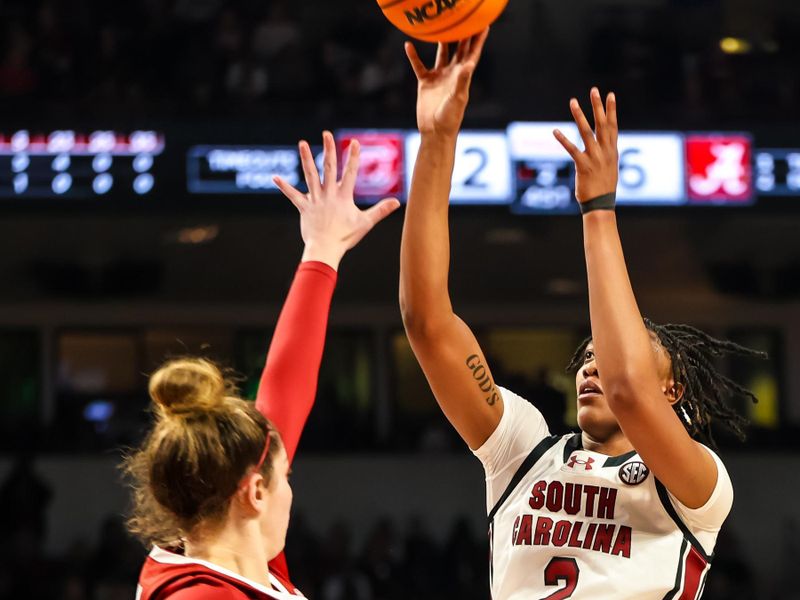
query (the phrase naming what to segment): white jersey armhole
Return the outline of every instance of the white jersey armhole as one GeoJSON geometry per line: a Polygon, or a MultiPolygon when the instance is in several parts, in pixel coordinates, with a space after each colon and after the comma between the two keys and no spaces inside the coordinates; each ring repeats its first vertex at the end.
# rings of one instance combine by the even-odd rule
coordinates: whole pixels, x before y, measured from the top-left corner
{"type": "Polygon", "coordinates": [[[497,499],[505,490],[513,477],[516,470],[539,442],[550,435],[546,422],[540,411],[529,402],[516,394],[502,387],[498,387],[503,399],[504,409],[500,422],[485,443],[473,452],[483,465],[486,475],[487,497],[487,507],[493,506],[497,499]]]}
{"type": "Polygon", "coordinates": [[[696,537],[708,554],[713,550],[717,536],[724,522],[731,510],[733,502],[733,489],[731,480],[727,470],[718,455],[709,448],[703,445],[703,447],[713,458],[717,467],[717,479],[716,484],[709,499],[703,506],[693,509],[684,505],[668,491],[669,498],[676,512],[692,534],[696,537]]]}

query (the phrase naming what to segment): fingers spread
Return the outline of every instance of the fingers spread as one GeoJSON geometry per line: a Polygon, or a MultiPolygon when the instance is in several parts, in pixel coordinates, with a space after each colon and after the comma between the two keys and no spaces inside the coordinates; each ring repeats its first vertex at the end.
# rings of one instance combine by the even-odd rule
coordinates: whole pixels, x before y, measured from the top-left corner
{"type": "Polygon", "coordinates": [[[616,144],[618,133],[617,110],[616,98],[614,92],[608,94],[606,103],[607,123],[612,140],[616,144]]]}
{"type": "Polygon", "coordinates": [[[330,131],[325,131],[323,134],[324,158],[324,178],[323,185],[327,188],[336,184],[338,172],[337,171],[338,167],[337,154],[335,142],[333,135],[330,131]]]}
{"type": "Polygon", "coordinates": [[[427,75],[428,71],[424,64],[421,60],[414,45],[410,42],[405,42],[405,50],[410,63],[415,74],[418,79],[422,79],[427,75]]]}
{"type": "Polygon", "coordinates": [[[449,64],[449,45],[443,42],[439,42],[438,45],[435,65],[435,69],[441,69],[445,67],[449,64]]]}
{"type": "Polygon", "coordinates": [[[471,43],[472,38],[468,38],[458,42],[456,54],[456,62],[464,62],[469,54],[470,53],[471,43]]]}
{"type": "Polygon", "coordinates": [[[469,61],[477,63],[480,59],[484,46],[489,34],[489,29],[487,29],[473,37],[470,49],[469,57],[469,61]]]}
{"type": "Polygon", "coordinates": [[[341,182],[341,186],[350,196],[355,188],[360,161],[360,143],[356,140],[352,140],[348,148],[348,155],[341,182]]]}
{"type": "Polygon", "coordinates": [[[573,98],[570,103],[570,110],[577,125],[587,151],[593,148],[597,145],[593,131],[585,115],[580,106],[578,100],[573,98]]]}
{"type": "Polygon", "coordinates": [[[396,199],[392,198],[388,198],[381,201],[372,207],[363,212],[368,217],[369,223],[373,226],[384,219],[400,207],[400,202],[396,199]]]}
{"type": "Polygon", "coordinates": [[[301,213],[305,206],[307,199],[305,195],[290,184],[278,176],[273,177],[273,181],[280,190],[293,204],[301,213]]]}
{"type": "Polygon", "coordinates": [[[301,141],[299,145],[299,149],[304,176],[311,196],[318,196],[321,190],[321,185],[318,171],[315,162],[313,154],[307,142],[301,141]]]}
{"type": "Polygon", "coordinates": [[[580,149],[567,138],[560,130],[556,129],[553,133],[558,141],[565,149],[574,161],[577,162],[581,155],[580,149]]]}
{"type": "Polygon", "coordinates": [[[594,87],[590,93],[590,97],[592,105],[595,125],[598,139],[603,138],[605,140],[607,119],[601,96],[598,88],[594,87]]]}

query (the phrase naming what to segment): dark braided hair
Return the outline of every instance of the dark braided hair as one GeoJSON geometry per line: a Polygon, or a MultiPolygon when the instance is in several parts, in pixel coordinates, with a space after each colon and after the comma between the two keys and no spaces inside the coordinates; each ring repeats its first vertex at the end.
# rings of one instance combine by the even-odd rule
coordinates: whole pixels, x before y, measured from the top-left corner
{"type": "MultiPolygon", "coordinates": [[[[678,324],[657,325],[648,319],[644,319],[646,327],[657,339],[671,359],[673,377],[676,384],[681,384],[685,390],[682,397],[673,407],[691,436],[703,438],[713,446],[715,443],[711,428],[712,422],[718,422],[724,425],[743,441],[748,420],[733,409],[728,402],[731,398],[742,397],[754,402],[758,401],[753,393],[717,370],[712,362],[713,358],[728,355],[747,356],[766,359],[767,353],[754,350],[729,341],[717,339],[700,330],[688,325],[678,324]]],[[[567,369],[574,372],[580,368],[586,348],[591,340],[590,336],[583,341],[573,356],[567,369]]]]}

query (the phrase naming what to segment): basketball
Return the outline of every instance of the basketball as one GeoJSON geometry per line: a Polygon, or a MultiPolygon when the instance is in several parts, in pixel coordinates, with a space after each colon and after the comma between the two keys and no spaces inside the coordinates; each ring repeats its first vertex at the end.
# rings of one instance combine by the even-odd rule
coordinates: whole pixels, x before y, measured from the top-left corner
{"type": "Polygon", "coordinates": [[[490,26],[501,15],[509,0],[378,0],[378,4],[385,15],[395,26],[408,35],[417,39],[429,42],[454,42],[474,36],[490,26]]]}

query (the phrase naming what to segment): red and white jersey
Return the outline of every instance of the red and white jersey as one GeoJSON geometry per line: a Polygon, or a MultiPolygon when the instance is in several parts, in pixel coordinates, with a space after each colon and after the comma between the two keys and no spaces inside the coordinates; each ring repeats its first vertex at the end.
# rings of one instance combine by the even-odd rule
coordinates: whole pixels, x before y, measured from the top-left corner
{"type": "Polygon", "coordinates": [[[305,600],[304,596],[286,579],[270,571],[271,589],[265,586],[212,563],[187,557],[155,546],[148,557],[141,571],[135,600],[305,600]]]}
{"type": "Polygon", "coordinates": [[[708,449],[718,468],[717,484],[706,506],[693,510],[683,505],[656,479],[635,451],[615,458],[582,449],[580,433],[552,437],[540,412],[527,401],[503,389],[504,413],[498,428],[475,454],[485,467],[491,551],[491,587],[493,600],[634,600],[695,600],[700,598],[719,531],[732,506],[733,492],[730,477],[718,456],[708,449]]]}

